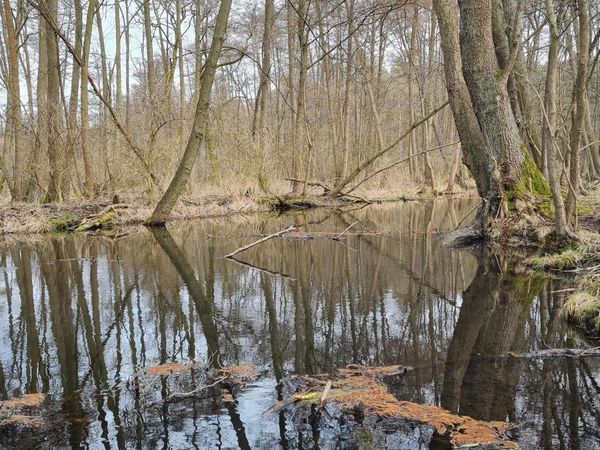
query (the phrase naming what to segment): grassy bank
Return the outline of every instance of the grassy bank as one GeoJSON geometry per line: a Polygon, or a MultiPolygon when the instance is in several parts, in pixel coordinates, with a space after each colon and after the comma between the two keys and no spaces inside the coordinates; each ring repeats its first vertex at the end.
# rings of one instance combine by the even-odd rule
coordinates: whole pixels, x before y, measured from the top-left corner
{"type": "Polygon", "coordinates": [[[527,264],[533,269],[548,272],[556,276],[564,278],[573,285],[563,305],[562,312],[566,317],[580,325],[586,330],[596,335],[600,334],[600,190],[595,189],[580,198],[579,215],[579,242],[572,243],[559,251],[554,252],[540,253],[528,259],[527,264]]]}
{"type": "MultiPolygon", "coordinates": [[[[150,216],[154,205],[149,205],[139,198],[129,198],[116,201],[88,201],[78,200],[62,204],[6,203],[0,206],[0,234],[24,234],[58,232],[79,232],[102,228],[113,228],[123,226],[141,225],[150,216]]],[[[375,190],[361,191],[354,197],[347,197],[335,199],[322,196],[317,190],[312,190],[305,195],[291,195],[286,193],[267,195],[257,195],[224,191],[207,193],[193,198],[186,198],[179,202],[172,214],[171,220],[175,221],[214,217],[221,217],[243,214],[265,213],[276,211],[317,207],[339,207],[360,203],[415,200],[430,198],[438,195],[419,186],[403,186],[396,190],[375,190]]]]}

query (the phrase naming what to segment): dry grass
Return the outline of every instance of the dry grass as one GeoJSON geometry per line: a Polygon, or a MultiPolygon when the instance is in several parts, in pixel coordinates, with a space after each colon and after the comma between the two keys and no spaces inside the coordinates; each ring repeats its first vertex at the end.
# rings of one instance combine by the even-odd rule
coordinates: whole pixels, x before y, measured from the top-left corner
{"type": "Polygon", "coordinates": [[[597,295],[593,295],[584,291],[582,292],[578,292],[568,297],[563,306],[561,311],[564,316],[579,323],[587,324],[591,326],[596,332],[600,331],[600,297],[597,295]]]}
{"type": "MultiPolygon", "coordinates": [[[[0,232],[6,234],[27,234],[69,231],[75,228],[83,219],[97,214],[107,207],[110,203],[94,202],[81,203],[42,205],[23,203],[16,203],[0,206],[0,232]]],[[[194,202],[181,202],[174,210],[172,214],[172,220],[181,220],[255,213],[268,211],[268,207],[252,199],[245,197],[234,197],[220,198],[208,197],[194,202]]],[[[138,203],[134,199],[127,208],[117,209],[114,227],[141,224],[151,215],[152,207],[138,203]]]]}

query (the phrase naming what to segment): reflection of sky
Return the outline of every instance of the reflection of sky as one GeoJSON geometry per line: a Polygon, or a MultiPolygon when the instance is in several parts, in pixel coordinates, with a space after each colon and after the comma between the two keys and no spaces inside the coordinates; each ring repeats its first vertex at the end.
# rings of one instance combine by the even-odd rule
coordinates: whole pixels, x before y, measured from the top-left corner
{"type": "MultiPolygon", "coordinates": [[[[219,257],[228,249],[236,247],[249,238],[205,239],[219,233],[203,228],[207,222],[200,222],[183,231],[173,230],[173,238],[181,246],[200,283],[206,284],[210,254],[214,255],[215,302],[213,309],[223,364],[257,363],[259,371],[273,365],[269,317],[261,285],[261,276],[272,283],[283,368],[295,371],[296,344],[300,343],[301,360],[305,357],[307,337],[314,341],[317,372],[330,364],[344,365],[351,362],[387,364],[408,362],[415,354],[424,361],[419,368],[419,386],[413,373],[407,377],[401,392],[410,398],[417,387],[422,400],[433,403],[442,383],[445,353],[454,333],[462,302],[463,284],[454,269],[445,273],[456,254],[438,247],[433,236],[377,237],[368,246],[365,238],[349,237],[347,246],[321,239],[298,241],[284,239],[267,242],[261,250],[245,255],[246,260],[266,267],[280,268],[299,279],[299,270],[312,266],[308,282],[313,335],[307,336],[304,318],[300,318],[299,333],[296,337],[294,282],[240,266],[219,257]],[[448,298],[421,295],[412,297],[408,285],[417,281],[409,275],[411,248],[430,251],[423,260],[438,269],[422,271],[424,280],[448,298]],[[432,348],[438,359],[437,375],[431,372],[432,348]],[[349,311],[348,285],[354,299],[354,316],[349,311]],[[358,347],[353,349],[352,320],[358,347]],[[387,252],[382,260],[377,244],[387,252]],[[332,322],[328,306],[334,303],[332,322]],[[420,245],[423,239],[430,239],[427,246],[420,245]],[[346,289],[330,289],[331,285],[346,289]]],[[[131,415],[133,396],[126,383],[139,368],[133,366],[134,356],[140,366],[158,365],[163,349],[167,361],[188,361],[190,334],[195,337],[195,361],[206,362],[208,349],[195,304],[174,268],[148,233],[133,234],[110,245],[93,237],[73,237],[77,254],[65,254],[65,258],[81,257],[83,288],[90,315],[99,322],[110,389],[120,389],[120,411],[131,415]],[[98,249],[97,260],[99,309],[92,310],[90,277],[92,264],[88,257],[97,254],[84,244],[93,242],[98,249]],[[123,308],[116,293],[123,295],[133,286],[129,306],[123,308]]],[[[32,246],[32,277],[37,330],[39,334],[43,360],[50,365],[50,392],[58,401],[63,388],[57,350],[62,343],[55,341],[51,316],[52,306],[39,269],[41,256],[48,265],[63,264],[65,281],[68,285],[77,338],[79,383],[86,379],[82,387],[84,407],[96,419],[98,408],[85,327],[81,319],[81,304],[70,273],[73,261],[53,261],[53,247],[46,241],[32,246]]],[[[0,250],[7,264],[0,271],[0,291],[5,301],[0,302],[0,356],[9,394],[25,390],[29,365],[27,331],[24,318],[12,251],[0,250]],[[7,286],[12,296],[8,302],[7,286]]],[[[272,438],[278,440],[279,430],[275,414],[264,418],[259,415],[276,401],[275,382],[269,375],[246,387],[238,398],[238,409],[249,441],[258,448],[272,438]]],[[[185,444],[196,426],[199,438],[214,444],[220,432],[224,446],[238,446],[229,413],[202,412],[195,422],[187,415],[172,414],[169,442],[185,444]]],[[[538,431],[542,361],[522,360],[515,404],[518,416],[525,428],[538,431]]],[[[543,306],[538,298],[527,313],[525,351],[551,345],[568,345],[565,326],[558,321],[556,341],[543,342],[540,329],[545,328],[543,306]]],[[[409,206],[376,207],[357,219],[370,221],[368,229],[378,229],[379,217],[396,222],[403,231],[408,214],[424,220],[424,209],[414,203],[409,206]]],[[[117,429],[103,393],[101,397],[111,441],[115,442],[117,429]]],[[[464,257],[461,262],[467,284],[474,277],[475,259],[464,257]]],[[[600,363],[591,361],[586,384],[600,383],[600,363]]],[[[562,364],[553,365],[553,376],[568,393],[562,364]]],[[[103,433],[102,425],[94,419],[88,430],[90,443],[103,433]]],[[[343,225],[332,220],[323,224],[324,229],[344,229],[343,225]]],[[[558,409],[567,401],[557,394],[558,409]]],[[[235,236],[238,231],[222,229],[222,233],[235,236]]],[[[434,222],[443,223],[445,217],[433,217],[434,222]]],[[[277,229],[284,218],[270,225],[277,229]]],[[[159,425],[150,432],[161,434],[159,425]]],[[[419,277],[422,255],[418,255],[419,277]]],[[[587,345],[582,341],[575,341],[576,346],[587,345]]],[[[216,228],[226,226],[213,222],[216,228]]]]}

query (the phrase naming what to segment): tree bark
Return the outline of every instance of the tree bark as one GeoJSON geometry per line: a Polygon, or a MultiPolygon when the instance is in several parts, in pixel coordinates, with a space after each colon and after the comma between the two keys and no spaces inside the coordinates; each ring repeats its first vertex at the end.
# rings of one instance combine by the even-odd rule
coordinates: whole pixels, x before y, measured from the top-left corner
{"type": "Polygon", "coordinates": [[[90,50],[93,28],[93,21],[97,6],[97,0],[90,0],[86,16],[85,28],[81,64],[81,102],[80,106],[81,122],[81,139],[82,153],[84,165],[84,196],[91,196],[93,189],[93,169],[89,147],[89,97],[88,90],[89,60],[90,50]]]}
{"type": "Polygon", "coordinates": [[[259,85],[255,104],[255,108],[252,126],[252,134],[254,137],[257,133],[263,133],[264,125],[266,104],[268,96],[268,92],[270,80],[271,66],[271,39],[273,24],[273,0],[265,0],[264,11],[264,27],[262,45],[262,50],[261,63],[259,66],[259,85]]]}

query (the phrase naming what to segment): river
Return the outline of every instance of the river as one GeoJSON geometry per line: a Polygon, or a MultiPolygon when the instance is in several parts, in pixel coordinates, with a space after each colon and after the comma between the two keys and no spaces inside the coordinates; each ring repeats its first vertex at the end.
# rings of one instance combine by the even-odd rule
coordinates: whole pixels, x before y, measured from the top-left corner
{"type": "MultiPolygon", "coordinates": [[[[301,419],[288,412],[261,414],[279,399],[278,381],[291,373],[310,374],[329,372],[348,364],[381,365],[401,364],[414,367],[392,390],[398,398],[420,403],[430,403],[481,420],[507,420],[515,423],[518,442],[524,448],[600,449],[600,357],[535,357],[535,352],[550,348],[590,348],[600,346],[563,321],[559,311],[569,284],[526,273],[521,258],[480,249],[457,251],[439,247],[438,234],[455,228],[477,205],[477,199],[442,199],[428,201],[375,205],[342,211],[319,209],[278,216],[241,216],[176,223],[165,230],[132,229],[128,234],[47,236],[23,239],[7,238],[0,247],[0,397],[6,399],[32,392],[46,392],[55,418],[49,434],[18,436],[0,432],[0,448],[63,448],[284,449],[307,448],[431,448],[431,434],[409,423],[395,430],[375,431],[360,439],[323,420],[301,419]],[[209,407],[191,401],[144,409],[132,381],[142,369],[171,362],[222,365],[252,364],[262,376],[242,389],[233,402],[215,402],[209,407]],[[285,237],[272,239],[238,255],[238,262],[222,258],[230,251],[294,223],[300,230],[285,237]]],[[[164,382],[158,396],[170,394],[164,382]]]]}

